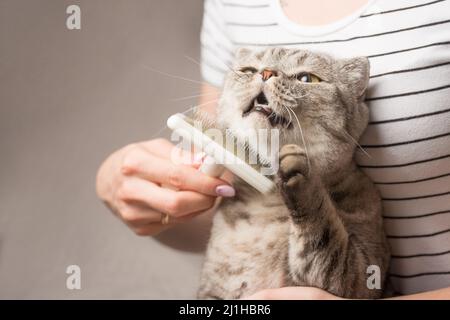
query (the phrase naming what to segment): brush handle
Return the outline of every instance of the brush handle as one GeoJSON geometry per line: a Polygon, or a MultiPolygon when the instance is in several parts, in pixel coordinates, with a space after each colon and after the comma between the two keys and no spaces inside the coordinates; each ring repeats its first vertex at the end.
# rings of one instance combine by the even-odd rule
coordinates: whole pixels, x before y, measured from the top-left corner
{"type": "Polygon", "coordinates": [[[203,162],[199,169],[201,172],[209,176],[214,177],[220,177],[223,173],[225,171],[225,167],[221,165],[216,163],[214,158],[210,156],[207,155],[203,160],[203,162]]]}
{"type": "Polygon", "coordinates": [[[217,177],[221,175],[225,169],[225,168],[246,182],[257,190],[264,194],[271,191],[275,186],[272,181],[236,155],[232,152],[209,137],[200,130],[192,125],[192,120],[182,114],[174,114],[167,121],[168,127],[177,132],[178,139],[180,136],[189,141],[202,150],[206,145],[210,150],[212,154],[217,155],[217,159],[231,159],[234,161],[225,162],[222,164],[215,163],[214,158],[206,161],[201,166],[199,170],[210,176],[217,177]]]}

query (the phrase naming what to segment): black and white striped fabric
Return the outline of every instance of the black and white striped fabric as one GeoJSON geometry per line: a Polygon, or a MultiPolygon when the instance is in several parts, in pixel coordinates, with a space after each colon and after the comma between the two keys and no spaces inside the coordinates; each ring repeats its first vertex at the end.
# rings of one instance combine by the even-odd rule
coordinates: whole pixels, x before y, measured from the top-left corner
{"type": "Polygon", "coordinates": [[[356,15],[325,27],[304,27],[291,22],[284,14],[278,0],[206,0],[201,40],[202,50],[202,75],[206,81],[216,86],[221,86],[224,74],[232,62],[234,50],[240,46],[263,49],[272,46],[281,46],[314,50],[330,53],[338,57],[368,56],[371,64],[371,80],[367,99],[370,109],[371,122],[360,143],[371,157],[358,152],[357,159],[358,163],[378,186],[383,198],[385,225],[392,249],[390,283],[399,294],[415,293],[450,286],[450,0],[373,0],[356,15]]]}

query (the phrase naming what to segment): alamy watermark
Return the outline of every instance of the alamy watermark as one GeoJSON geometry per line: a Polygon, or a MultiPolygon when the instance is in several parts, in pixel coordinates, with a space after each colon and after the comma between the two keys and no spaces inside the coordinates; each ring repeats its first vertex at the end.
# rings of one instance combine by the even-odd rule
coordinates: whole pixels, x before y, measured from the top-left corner
{"type": "Polygon", "coordinates": [[[66,26],[68,30],[80,30],[81,28],[81,8],[77,5],[69,5],[66,9],[66,14],[70,15],[66,18],[66,26]]]}
{"type": "Polygon", "coordinates": [[[81,268],[77,265],[69,265],[66,269],[66,274],[70,275],[66,278],[66,288],[69,290],[81,290],[81,268]]]}
{"type": "Polygon", "coordinates": [[[366,270],[366,273],[369,275],[366,281],[366,285],[368,289],[381,289],[381,270],[379,266],[377,265],[369,265],[366,270]]]}

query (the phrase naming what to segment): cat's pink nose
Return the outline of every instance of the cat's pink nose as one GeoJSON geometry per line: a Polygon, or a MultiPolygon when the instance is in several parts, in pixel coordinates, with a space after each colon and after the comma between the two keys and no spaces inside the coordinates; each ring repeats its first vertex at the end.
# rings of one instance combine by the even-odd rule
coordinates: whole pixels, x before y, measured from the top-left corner
{"type": "Polygon", "coordinates": [[[263,80],[266,81],[273,76],[277,76],[276,71],[265,69],[261,72],[261,73],[263,80]]]}

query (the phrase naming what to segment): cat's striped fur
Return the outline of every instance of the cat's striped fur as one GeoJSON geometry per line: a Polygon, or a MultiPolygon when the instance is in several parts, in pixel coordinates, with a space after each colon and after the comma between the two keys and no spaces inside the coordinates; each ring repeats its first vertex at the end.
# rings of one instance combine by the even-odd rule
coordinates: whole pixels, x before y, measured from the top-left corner
{"type": "Polygon", "coordinates": [[[367,58],[336,60],[327,55],[307,51],[274,48],[254,53],[246,49],[239,50],[234,68],[227,76],[218,108],[218,124],[237,132],[239,128],[272,128],[271,123],[260,114],[243,115],[249,104],[262,90],[268,98],[270,108],[286,118],[293,119],[286,107],[294,111],[299,120],[286,128],[281,127],[281,148],[279,156],[279,171],[276,178],[277,189],[267,195],[262,195],[241,181],[236,180],[237,197],[223,200],[215,216],[202,274],[199,298],[237,299],[263,289],[297,285],[319,287],[339,296],[358,298],[376,298],[381,296],[383,290],[367,288],[367,268],[371,265],[380,266],[382,286],[389,263],[389,250],[382,226],[380,197],[372,183],[357,167],[353,159],[357,141],[368,124],[368,110],[364,102],[364,93],[368,83],[369,67],[367,58]],[[294,76],[308,71],[322,79],[320,83],[303,83],[294,76]],[[264,69],[274,70],[276,75],[264,82],[260,73],[264,69]],[[257,72],[241,72],[242,67],[253,67],[257,72]]]}

